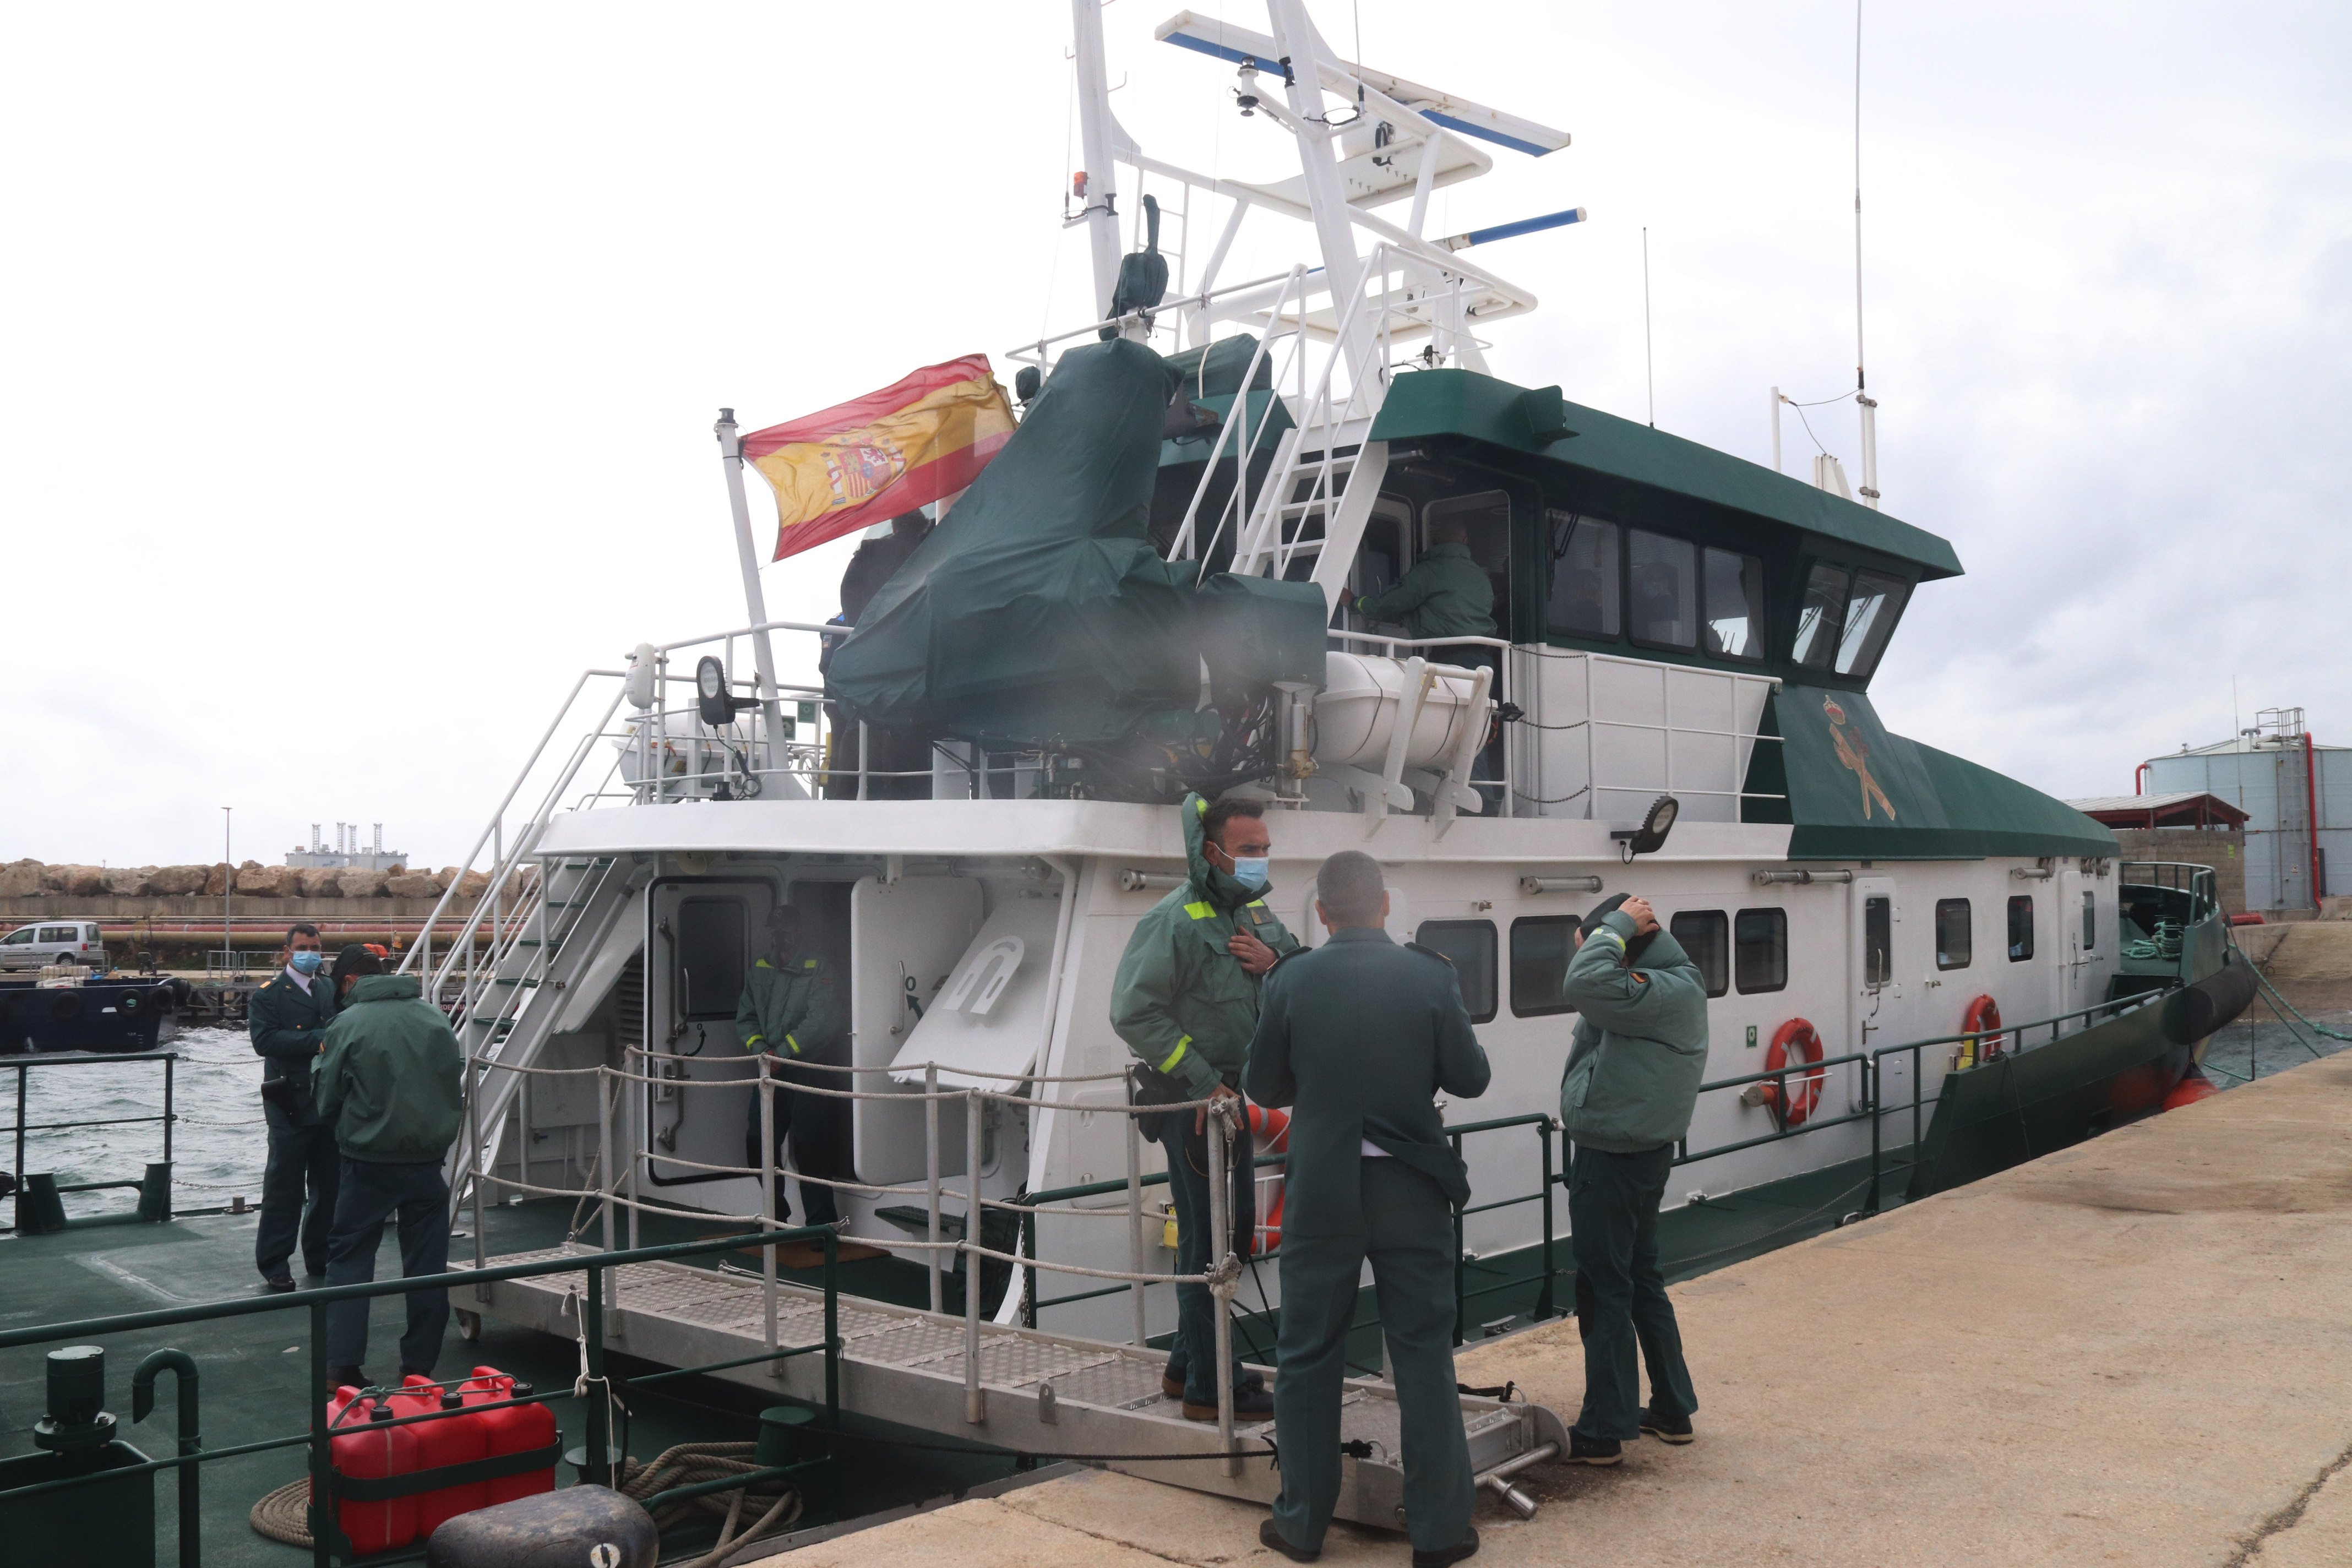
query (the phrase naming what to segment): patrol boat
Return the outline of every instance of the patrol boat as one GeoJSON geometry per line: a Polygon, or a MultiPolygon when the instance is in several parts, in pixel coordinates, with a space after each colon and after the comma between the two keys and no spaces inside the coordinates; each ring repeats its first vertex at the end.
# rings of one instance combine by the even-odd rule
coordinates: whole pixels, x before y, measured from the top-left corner
{"type": "MultiPolygon", "coordinates": [[[[1913,596],[1962,574],[1956,549],[1826,474],[1814,484],[1490,373],[1486,336],[1538,302],[1486,258],[1495,242],[1581,219],[1581,208],[1453,237],[1428,233],[1432,192],[1569,146],[1562,132],[1341,57],[1295,0],[1269,0],[1266,34],[1181,12],[1157,31],[1200,94],[1230,100],[1294,164],[1255,179],[1204,174],[1134,141],[1112,112],[1097,7],[1077,0],[1075,56],[1096,317],[1005,351],[1024,412],[961,436],[979,470],[815,674],[824,628],[765,615],[743,467],[810,461],[835,489],[815,509],[869,503],[918,466],[889,399],[819,433],[716,427],[749,599],[749,624],[583,673],[469,859],[493,884],[469,914],[438,913],[407,961],[447,1004],[475,1061],[469,1128],[450,1164],[460,1212],[531,1197],[593,1198],[604,1247],[648,1215],[759,1216],[768,1180],[806,1193],[800,1175],[746,1164],[759,1067],[732,1023],[771,908],[793,904],[847,1016],[845,1236],[875,1250],[876,1290],[1096,1346],[1140,1342],[1172,1328],[1171,1227],[1152,1193],[1160,1151],[1132,1135],[1125,1047],[1108,1022],[1114,969],[1138,918],[1186,878],[1176,802],[1222,791],[1265,801],[1275,843],[1271,907],[1312,945],[1314,868],[1338,849],[1369,850],[1388,870],[1391,931],[1449,956],[1495,1072],[1483,1100],[1446,1108],[1476,1194],[1462,1223],[1465,1327],[1561,1310],[1557,1096],[1571,1025],[1559,991],[1579,917],[1609,892],[1639,891],[1700,967],[1713,1000],[1707,1079],[1666,1203],[1726,1250],[1766,1247],[2050,1150],[2161,1106],[2244,992],[2205,868],[2122,865],[2110,831],[2030,786],[1884,727],[1869,689],[1913,596]],[[1409,572],[1437,533],[1462,540],[1491,587],[1494,636],[1415,637],[1356,607],[1409,572]],[[1236,234],[1272,227],[1298,235],[1295,265],[1245,279],[1226,275],[1236,234]],[[1160,212],[1218,238],[1204,257],[1159,249],[1160,212]]],[[[958,1408],[985,1426],[990,1388],[1017,1387],[1031,1423],[1068,1408],[1144,1408],[1157,1394],[1020,1338],[997,1371],[964,1340],[958,1408]]],[[[625,1314],[644,1353],[676,1357],[720,1308],[662,1284],[625,1314]]],[[[919,1313],[870,1330],[955,1378],[957,1338],[919,1313]]],[[[571,1333],[553,1293],[488,1286],[475,1309],[571,1333]]],[[[1258,1224],[1232,1263],[1278,1245],[1279,1163],[1257,1171],[1258,1224]]],[[[993,369],[949,361],[950,378],[994,398],[993,369]]],[[[1270,1271],[1243,1294],[1276,1306],[1270,1271]]]]}

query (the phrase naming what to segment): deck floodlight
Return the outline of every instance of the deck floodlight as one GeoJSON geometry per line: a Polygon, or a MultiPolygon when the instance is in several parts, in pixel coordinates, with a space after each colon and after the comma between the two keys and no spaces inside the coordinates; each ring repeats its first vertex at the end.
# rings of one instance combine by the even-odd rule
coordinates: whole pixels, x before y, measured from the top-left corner
{"type": "Polygon", "coordinates": [[[1662,795],[1654,801],[1638,827],[1612,829],[1610,837],[1621,845],[1623,859],[1628,862],[1638,855],[1654,852],[1663,847],[1678,816],[1679,802],[1672,795],[1662,795]]]}
{"type": "Polygon", "coordinates": [[[730,692],[724,667],[716,657],[705,656],[698,661],[696,675],[698,708],[701,721],[714,729],[730,724],[739,710],[756,706],[755,700],[737,697],[730,692]]]}

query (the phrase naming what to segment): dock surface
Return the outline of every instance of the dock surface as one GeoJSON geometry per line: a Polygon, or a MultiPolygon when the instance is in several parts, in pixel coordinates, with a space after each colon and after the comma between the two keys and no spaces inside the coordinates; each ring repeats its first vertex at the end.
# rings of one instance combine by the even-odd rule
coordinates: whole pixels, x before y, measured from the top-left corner
{"type": "MultiPolygon", "coordinates": [[[[1520,1478],[1543,1506],[1525,1523],[1482,1498],[1480,1563],[1609,1565],[2163,1564],[2292,1568],[2352,1563],[2352,1053],[2299,1068],[1936,1197],[1686,1282],[1673,1290],[1701,1402],[1696,1444],[1677,1449],[1643,1438],[1614,1469],[1540,1466],[1520,1478]]],[[[1089,1472],[897,1521],[770,1560],[781,1568],[1061,1568],[1281,1563],[1255,1542],[1264,1509],[1113,1473],[1089,1472]]],[[[1514,1380],[1537,1402],[1572,1413],[1583,1388],[1575,1324],[1566,1321],[1465,1349],[1459,1373],[1474,1385],[1514,1380]]],[[[1402,1563],[1402,1536],[1335,1523],[1324,1563],[1402,1563]]]]}

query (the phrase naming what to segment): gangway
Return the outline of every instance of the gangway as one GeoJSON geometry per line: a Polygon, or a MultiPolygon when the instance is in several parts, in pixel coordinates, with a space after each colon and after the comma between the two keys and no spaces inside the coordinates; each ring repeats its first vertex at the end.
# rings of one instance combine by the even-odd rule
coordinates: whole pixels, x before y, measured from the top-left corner
{"type": "MultiPolygon", "coordinates": [[[[1280,1489],[1274,1422],[1236,1426],[1228,1459],[1216,1426],[1187,1420],[1161,1391],[1162,1351],[982,1323],[969,1358],[966,1319],[866,1299],[838,1299],[839,1398],[844,1412],[959,1439],[1033,1453],[1103,1456],[1106,1468],[1204,1492],[1269,1504],[1280,1489]]],[[[709,1374],[788,1398],[822,1403],[824,1370],[817,1357],[774,1357],[774,1346],[821,1340],[825,1303],[823,1290],[777,1282],[770,1318],[769,1286],[760,1278],[663,1261],[616,1268],[606,1283],[604,1347],[673,1367],[739,1363],[709,1374]]],[[[1357,1378],[1343,1385],[1340,1518],[1392,1530],[1403,1527],[1399,1416],[1393,1388],[1381,1380],[1357,1378]]],[[[1519,1471],[1566,1452],[1565,1425],[1552,1410],[1530,1403],[1464,1394],[1460,1404],[1475,1475],[1525,1517],[1536,1505],[1509,1482],[1519,1471]]],[[[569,1338],[580,1332],[585,1272],[506,1279],[474,1287],[476,1310],[512,1324],[569,1338]]],[[[596,1247],[578,1244],[491,1258],[499,1267],[595,1255],[596,1247]]]]}

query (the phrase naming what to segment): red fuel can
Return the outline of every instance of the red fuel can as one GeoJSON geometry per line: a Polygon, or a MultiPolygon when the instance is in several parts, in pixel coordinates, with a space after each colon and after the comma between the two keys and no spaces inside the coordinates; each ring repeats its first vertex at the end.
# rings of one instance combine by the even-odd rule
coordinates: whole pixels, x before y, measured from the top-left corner
{"type": "MultiPolygon", "coordinates": [[[[478,1365],[458,1392],[484,1432],[488,1456],[496,1457],[546,1448],[557,1442],[557,1423],[552,1410],[544,1404],[517,1404],[515,1400],[530,1396],[533,1387],[489,1367],[478,1365]]],[[[554,1471],[551,1463],[548,1468],[486,1482],[486,1503],[499,1503],[554,1489],[554,1471]]]]}
{"type": "MultiPolygon", "coordinates": [[[[396,1415],[390,1403],[363,1398],[355,1388],[342,1387],[329,1405],[331,1465],[337,1475],[352,1479],[377,1479],[407,1474],[418,1468],[416,1427],[388,1425],[396,1415]]],[[[413,1543],[418,1533],[416,1499],[399,1498],[380,1501],[336,1500],[337,1525],[358,1554],[396,1550],[413,1543]]]]}
{"type": "MultiPolygon", "coordinates": [[[[400,1416],[416,1416],[442,1413],[436,1419],[421,1421],[407,1428],[416,1436],[417,1468],[425,1469],[471,1463],[486,1457],[485,1435],[479,1418],[467,1409],[457,1390],[446,1391],[418,1373],[404,1378],[404,1393],[392,1395],[389,1402],[400,1416]]],[[[427,1538],[446,1520],[486,1506],[485,1483],[478,1480],[428,1490],[417,1496],[415,1531],[419,1539],[427,1538]]]]}

